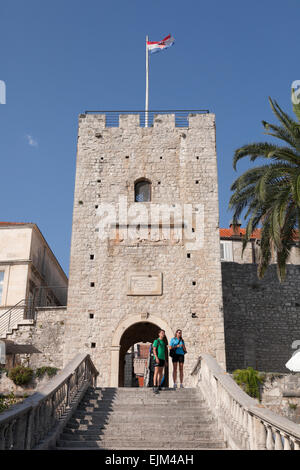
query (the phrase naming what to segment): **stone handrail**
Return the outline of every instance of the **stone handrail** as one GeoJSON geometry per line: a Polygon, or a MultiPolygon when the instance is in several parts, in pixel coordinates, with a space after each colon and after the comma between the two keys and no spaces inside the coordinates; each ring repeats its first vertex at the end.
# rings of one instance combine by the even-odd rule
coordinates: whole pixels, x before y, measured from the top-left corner
{"type": "Polygon", "coordinates": [[[63,428],[74,412],[79,402],[89,386],[95,386],[98,373],[91,360],[89,354],[78,354],[65,368],[46,385],[23,402],[13,407],[12,409],[0,414],[0,450],[41,449],[47,449],[55,446],[56,441],[63,428]]]}
{"type": "Polygon", "coordinates": [[[196,365],[191,373],[195,380],[195,385],[200,388],[218,424],[218,428],[222,433],[229,448],[234,449],[259,450],[300,450],[300,426],[292,421],[273,412],[262,405],[256,400],[247,395],[225,371],[221,368],[213,357],[208,354],[201,354],[196,365]]]}

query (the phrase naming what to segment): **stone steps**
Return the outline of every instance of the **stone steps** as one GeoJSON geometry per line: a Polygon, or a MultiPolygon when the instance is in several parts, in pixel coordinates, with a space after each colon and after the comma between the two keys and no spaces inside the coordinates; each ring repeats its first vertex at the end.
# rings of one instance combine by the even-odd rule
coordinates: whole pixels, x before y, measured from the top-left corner
{"type": "Polygon", "coordinates": [[[157,407],[145,407],[145,409],[140,409],[140,410],[128,408],[117,409],[87,411],[83,409],[77,410],[76,417],[83,419],[83,418],[97,420],[106,418],[110,418],[112,415],[117,416],[121,419],[126,418],[129,414],[136,419],[142,414],[142,417],[152,417],[153,421],[157,419],[163,419],[167,420],[171,415],[175,415],[177,412],[177,418],[181,421],[195,416],[199,417],[208,411],[207,408],[202,408],[182,410],[179,411],[173,408],[170,410],[170,414],[166,412],[166,407],[161,408],[157,407]]]}
{"type": "Polygon", "coordinates": [[[136,449],[140,450],[153,449],[187,450],[194,449],[224,449],[225,445],[209,410],[199,391],[195,389],[165,390],[154,396],[152,389],[124,388],[117,389],[109,388],[88,391],[71,419],[63,431],[57,444],[57,449],[99,449],[111,449],[115,450],[136,449]]]}
{"type": "MultiPolygon", "coordinates": [[[[64,435],[74,436],[77,435],[88,436],[105,432],[107,434],[118,429],[118,432],[126,433],[127,436],[140,434],[144,435],[147,434],[153,430],[153,423],[144,424],[138,427],[138,429],[134,428],[131,423],[104,423],[100,425],[86,426],[78,428],[74,427],[66,427],[64,430],[64,435]]],[[[159,427],[160,431],[169,434],[174,434],[174,438],[177,435],[182,433],[189,434],[199,433],[199,435],[204,432],[206,433],[210,431],[213,432],[215,429],[215,424],[212,422],[208,422],[200,428],[199,423],[180,425],[175,426],[168,423],[164,423],[159,427]]]]}
{"type": "MultiPolygon", "coordinates": [[[[103,416],[98,419],[94,419],[93,414],[88,417],[75,417],[70,420],[67,426],[73,429],[80,429],[81,426],[83,430],[84,429],[89,428],[96,426],[107,425],[109,420],[109,423],[114,425],[123,424],[127,424],[131,425],[136,423],[136,417],[129,415],[116,415],[112,414],[109,416],[103,416]]],[[[190,416],[188,421],[189,425],[202,425],[211,423],[213,421],[211,415],[201,415],[197,416],[190,416]]],[[[179,419],[174,417],[170,417],[167,415],[161,415],[160,417],[164,423],[164,420],[169,424],[167,425],[176,427],[178,423],[179,419]]],[[[153,423],[153,415],[143,415],[143,423],[146,426],[153,423]]]]}
{"type": "Polygon", "coordinates": [[[102,449],[109,450],[176,450],[217,449],[225,449],[225,445],[223,440],[200,439],[191,441],[184,441],[177,439],[176,441],[172,440],[158,441],[151,441],[151,443],[145,441],[130,439],[123,440],[117,439],[104,439],[106,440],[90,441],[83,441],[59,440],[58,447],[64,450],[68,449],[73,450],[77,449],[82,450],[102,449]]]}

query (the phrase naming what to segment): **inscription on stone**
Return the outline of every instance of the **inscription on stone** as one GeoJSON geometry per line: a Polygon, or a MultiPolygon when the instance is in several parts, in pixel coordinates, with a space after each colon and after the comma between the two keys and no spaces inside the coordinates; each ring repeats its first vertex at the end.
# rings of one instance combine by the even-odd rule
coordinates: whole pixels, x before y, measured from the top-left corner
{"type": "Polygon", "coordinates": [[[127,274],[127,295],[162,295],[162,273],[157,271],[153,271],[151,272],[136,272],[127,274]]]}

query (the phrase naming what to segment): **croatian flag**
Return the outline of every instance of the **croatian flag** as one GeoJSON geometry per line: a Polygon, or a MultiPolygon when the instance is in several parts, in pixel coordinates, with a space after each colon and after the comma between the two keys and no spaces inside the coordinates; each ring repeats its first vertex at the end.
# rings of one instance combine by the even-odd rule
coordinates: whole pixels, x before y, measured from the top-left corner
{"type": "Polygon", "coordinates": [[[170,47],[174,44],[175,40],[170,34],[169,35],[159,42],[147,41],[147,48],[150,54],[156,53],[166,49],[170,47]]]}

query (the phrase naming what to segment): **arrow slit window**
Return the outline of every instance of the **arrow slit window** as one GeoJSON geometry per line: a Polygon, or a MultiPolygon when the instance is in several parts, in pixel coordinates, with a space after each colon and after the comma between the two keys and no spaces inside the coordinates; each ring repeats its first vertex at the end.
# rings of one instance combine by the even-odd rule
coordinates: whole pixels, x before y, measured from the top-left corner
{"type": "Polygon", "coordinates": [[[150,202],[151,200],[151,182],[147,180],[143,179],[136,182],[135,183],[135,202],[150,202]]]}

